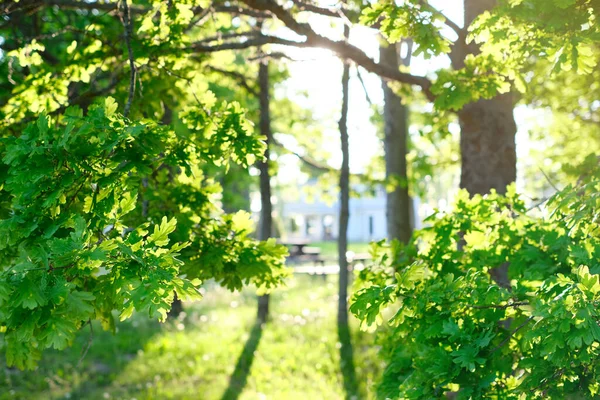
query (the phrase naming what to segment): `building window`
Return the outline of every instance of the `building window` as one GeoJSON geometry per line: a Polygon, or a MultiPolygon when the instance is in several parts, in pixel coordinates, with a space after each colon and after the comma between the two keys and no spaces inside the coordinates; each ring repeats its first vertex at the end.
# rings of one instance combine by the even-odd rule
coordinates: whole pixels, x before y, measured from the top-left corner
{"type": "Polygon", "coordinates": [[[371,236],[372,237],[374,233],[374,218],[371,214],[371,216],[369,216],[369,236],[371,236]]]}

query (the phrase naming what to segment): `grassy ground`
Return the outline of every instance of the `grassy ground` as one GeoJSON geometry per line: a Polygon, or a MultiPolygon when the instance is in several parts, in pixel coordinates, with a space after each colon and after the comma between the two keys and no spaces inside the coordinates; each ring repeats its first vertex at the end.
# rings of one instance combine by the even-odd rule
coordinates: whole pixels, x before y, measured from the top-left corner
{"type": "Polygon", "coordinates": [[[254,325],[256,301],[254,293],[249,289],[241,293],[231,293],[216,287],[210,288],[202,301],[186,306],[187,316],[161,325],[139,315],[118,325],[118,335],[104,332],[95,324],[92,344],[85,358],[76,366],[90,337],[89,329],[82,332],[73,347],[63,352],[47,351],[37,371],[24,372],[5,368],[0,369],[0,399],[171,399],[316,399],[371,398],[370,392],[380,367],[371,335],[358,331],[355,320],[350,324],[354,352],[355,380],[348,368],[348,360],[340,364],[340,347],[336,323],[336,300],[337,276],[320,277],[296,276],[290,280],[287,287],[277,290],[272,296],[272,321],[262,327],[254,325]]]}
{"type": "MultiPolygon", "coordinates": [[[[337,249],[337,241],[324,241],[322,242],[311,242],[310,247],[317,247],[321,249],[321,256],[329,260],[336,260],[338,256],[337,249]]],[[[354,242],[348,243],[348,251],[352,251],[356,253],[368,253],[370,245],[370,243],[354,242]]]]}

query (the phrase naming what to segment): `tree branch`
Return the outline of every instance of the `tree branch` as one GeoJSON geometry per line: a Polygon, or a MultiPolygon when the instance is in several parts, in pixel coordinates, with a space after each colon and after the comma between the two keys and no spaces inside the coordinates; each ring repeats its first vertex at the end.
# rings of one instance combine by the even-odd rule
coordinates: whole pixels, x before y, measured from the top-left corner
{"type": "Polygon", "coordinates": [[[532,320],[533,320],[534,316],[531,316],[524,321],[524,322],[511,332],[510,332],[509,336],[505,339],[497,346],[490,352],[491,355],[503,347],[517,332],[523,328],[532,320]]]}
{"type": "Polygon", "coordinates": [[[287,148],[280,142],[274,138],[273,139],[272,143],[276,146],[288,153],[295,156],[303,163],[310,168],[322,173],[331,172],[339,172],[331,167],[322,164],[306,156],[294,151],[287,148]]]}
{"type": "Polygon", "coordinates": [[[226,39],[231,39],[242,38],[246,39],[252,37],[260,36],[260,32],[254,31],[248,31],[246,32],[241,32],[219,33],[216,35],[201,39],[194,43],[208,43],[216,41],[222,41],[226,39]]]}
{"type": "Polygon", "coordinates": [[[520,301],[522,302],[516,302],[510,303],[503,305],[493,305],[495,304],[487,305],[482,305],[478,306],[474,305],[470,306],[470,308],[477,309],[490,309],[488,308],[504,309],[526,305],[529,305],[529,302],[525,301],[520,301]]]}
{"type": "Polygon", "coordinates": [[[239,72],[228,70],[223,69],[209,65],[205,67],[210,70],[221,74],[229,77],[233,79],[239,83],[248,93],[256,97],[259,97],[259,92],[248,83],[248,78],[239,72]]]}
{"type": "Polygon", "coordinates": [[[434,14],[436,14],[444,19],[444,24],[453,30],[461,37],[464,33],[464,29],[459,26],[438,9],[429,4],[429,1],[423,0],[419,3],[426,8],[426,11],[430,11],[434,14]]]}
{"type": "Polygon", "coordinates": [[[305,11],[330,17],[338,18],[342,15],[345,15],[341,9],[333,9],[321,7],[316,5],[299,0],[292,0],[292,1],[300,11],[305,11]]]}
{"type": "Polygon", "coordinates": [[[124,116],[128,117],[135,93],[136,79],[136,69],[134,57],[132,48],[131,43],[131,38],[133,34],[132,29],[132,23],[130,17],[129,9],[128,5],[127,0],[122,0],[122,11],[121,19],[124,29],[124,35],[127,48],[130,67],[131,71],[130,76],[130,82],[128,98],[127,102],[124,109],[124,116]]]}
{"type": "Polygon", "coordinates": [[[368,92],[368,90],[360,72],[360,68],[357,64],[356,69],[357,76],[362,87],[365,95],[365,97],[369,106],[373,106],[373,102],[372,102],[368,92]]]}
{"type": "MultiPolygon", "coordinates": [[[[113,2],[103,3],[98,1],[92,2],[73,0],[41,0],[31,1],[23,0],[18,3],[12,3],[19,7],[15,9],[9,10],[9,6],[5,8],[4,12],[12,12],[28,7],[57,6],[62,9],[93,10],[107,11],[108,12],[118,10],[119,3],[113,2]]],[[[148,8],[132,5],[131,10],[132,13],[142,13],[152,10],[148,8]]]]}
{"type": "Polygon", "coordinates": [[[306,37],[305,42],[296,42],[271,38],[271,43],[299,46],[302,47],[317,47],[331,50],[340,56],[341,58],[348,59],[360,65],[368,71],[376,74],[385,79],[397,81],[408,84],[420,86],[427,97],[430,101],[434,101],[435,97],[430,89],[432,84],[430,80],[425,77],[405,73],[393,68],[377,63],[360,49],[346,41],[338,41],[327,38],[318,34],[306,23],[300,23],[285,9],[273,0],[243,0],[249,7],[263,11],[269,11],[285,24],[289,29],[302,36],[306,37]]]}

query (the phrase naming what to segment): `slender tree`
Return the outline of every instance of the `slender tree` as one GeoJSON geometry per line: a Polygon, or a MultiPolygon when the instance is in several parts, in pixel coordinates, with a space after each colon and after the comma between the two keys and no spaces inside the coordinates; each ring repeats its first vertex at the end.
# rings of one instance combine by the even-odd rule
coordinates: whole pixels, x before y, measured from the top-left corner
{"type": "MultiPolygon", "coordinates": [[[[347,233],[350,214],[349,207],[350,188],[349,183],[350,178],[349,159],[349,145],[348,122],[350,66],[344,59],[342,77],[342,95],[341,114],[339,122],[342,156],[342,163],[339,177],[340,199],[339,227],[338,236],[339,288],[337,321],[338,337],[341,345],[340,350],[340,360],[346,394],[348,399],[357,398],[358,390],[354,366],[353,351],[348,320],[348,299],[349,267],[346,254],[348,245],[347,240],[347,233]]],[[[348,40],[350,32],[349,25],[344,25],[344,40],[348,40]]]]}
{"type": "MultiPolygon", "coordinates": [[[[338,325],[348,326],[348,311],[347,304],[348,282],[347,239],[347,234],[349,219],[349,178],[350,174],[349,169],[349,138],[347,125],[349,96],[349,74],[350,66],[348,62],[343,62],[342,87],[342,97],[341,116],[339,122],[339,128],[341,141],[342,159],[342,164],[340,172],[339,186],[340,190],[340,208],[339,221],[338,244],[338,259],[340,268],[339,277],[338,325]]],[[[349,26],[344,26],[344,35],[347,39],[349,35],[349,26]]]]}
{"type": "MultiPolygon", "coordinates": [[[[384,108],[383,112],[384,122],[384,144],[386,180],[394,184],[393,189],[386,192],[386,214],[388,239],[397,239],[404,243],[408,242],[412,233],[412,228],[410,219],[411,205],[411,200],[409,195],[406,157],[407,153],[408,127],[408,107],[402,103],[402,99],[389,87],[386,81],[382,79],[382,85],[384,96],[384,108]]],[[[399,46],[385,43],[380,46],[380,62],[398,70],[400,62],[399,46]]],[[[406,56],[402,58],[402,64],[406,66],[410,65],[411,49],[411,41],[406,41],[408,47],[406,56]]]]}
{"type": "MultiPolygon", "coordinates": [[[[270,146],[272,142],[271,122],[270,115],[269,74],[268,61],[264,61],[259,64],[259,75],[258,73],[259,87],[260,119],[259,126],[261,134],[265,136],[267,145],[264,155],[264,159],[259,162],[261,207],[259,235],[259,240],[266,240],[271,236],[273,223],[272,216],[271,187],[269,167],[270,146]]],[[[258,297],[258,310],[257,315],[258,321],[262,323],[267,321],[269,312],[269,295],[267,294],[258,297]]]]}

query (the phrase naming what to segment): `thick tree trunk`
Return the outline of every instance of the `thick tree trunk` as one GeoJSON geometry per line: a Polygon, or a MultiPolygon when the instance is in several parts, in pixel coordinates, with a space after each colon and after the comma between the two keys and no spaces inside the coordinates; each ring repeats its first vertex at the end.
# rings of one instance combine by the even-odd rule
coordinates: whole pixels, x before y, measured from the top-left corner
{"type": "MultiPolygon", "coordinates": [[[[506,187],[516,180],[516,125],[513,113],[514,101],[511,93],[499,95],[489,100],[481,100],[466,105],[458,113],[459,121],[461,128],[460,147],[461,151],[461,177],[460,186],[468,191],[471,195],[488,193],[493,189],[502,194],[506,193],[506,187]]],[[[497,0],[465,0],[465,27],[469,26],[480,14],[493,8],[497,5],[497,0]]],[[[463,33],[452,50],[451,58],[454,68],[464,68],[464,61],[468,54],[476,54],[479,50],[474,43],[467,44],[463,33]]],[[[490,270],[491,277],[500,286],[510,288],[509,269],[509,263],[505,263],[490,270]]]]}
{"type": "Polygon", "coordinates": [[[515,181],[516,177],[516,147],[515,138],[517,129],[513,114],[513,102],[511,94],[504,94],[489,100],[481,100],[467,105],[458,113],[461,129],[460,146],[462,158],[460,187],[466,189],[471,194],[487,194],[493,188],[500,193],[506,193],[506,186],[515,181]]]}
{"type": "MultiPolygon", "coordinates": [[[[259,127],[262,135],[266,136],[267,147],[264,161],[259,162],[261,203],[260,224],[258,235],[259,240],[266,240],[271,236],[272,228],[272,214],[271,189],[269,167],[269,158],[270,154],[269,147],[272,140],[272,136],[270,122],[270,109],[269,80],[268,63],[264,62],[259,64],[260,110],[260,122],[259,127]]],[[[267,321],[269,313],[269,295],[259,296],[258,303],[257,320],[262,323],[267,321]]]]}
{"type": "MultiPolygon", "coordinates": [[[[349,217],[349,141],[347,122],[348,114],[349,92],[349,74],[350,66],[348,62],[344,61],[342,80],[342,101],[341,116],[339,122],[342,156],[342,163],[339,183],[340,191],[340,208],[339,221],[338,244],[338,257],[340,269],[339,276],[338,325],[348,326],[348,309],[347,305],[348,287],[348,264],[346,255],[347,249],[347,236],[349,217]]],[[[346,37],[348,37],[349,29],[346,25],[344,31],[346,37]]]]}
{"type": "MultiPolygon", "coordinates": [[[[386,197],[387,239],[397,239],[404,243],[408,242],[412,234],[412,230],[410,218],[411,202],[409,195],[406,157],[407,153],[408,125],[408,108],[402,104],[402,100],[388,86],[386,81],[382,79],[382,85],[384,96],[384,108],[383,112],[385,129],[384,144],[386,176],[386,180],[395,179],[398,183],[392,191],[388,191],[386,197]]],[[[396,45],[382,44],[380,48],[380,62],[398,70],[400,63],[400,56],[396,45]]],[[[408,54],[403,64],[408,64],[410,59],[408,54]]]]}
{"type": "MultiPolygon", "coordinates": [[[[468,191],[471,195],[488,193],[492,188],[501,193],[506,193],[506,186],[515,181],[516,177],[516,147],[515,143],[516,127],[513,114],[514,101],[512,94],[504,94],[488,100],[481,100],[466,105],[458,113],[461,130],[460,146],[462,159],[461,164],[461,179],[460,186],[468,191]]],[[[476,54],[480,51],[474,42],[466,44],[466,33],[462,33],[459,37],[452,49],[450,56],[454,69],[464,68],[464,61],[469,54],[476,54]]],[[[464,13],[465,27],[469,26],[481,13],[493,9],[497,4],[497,0],[464,0],[464,13]]]]}

